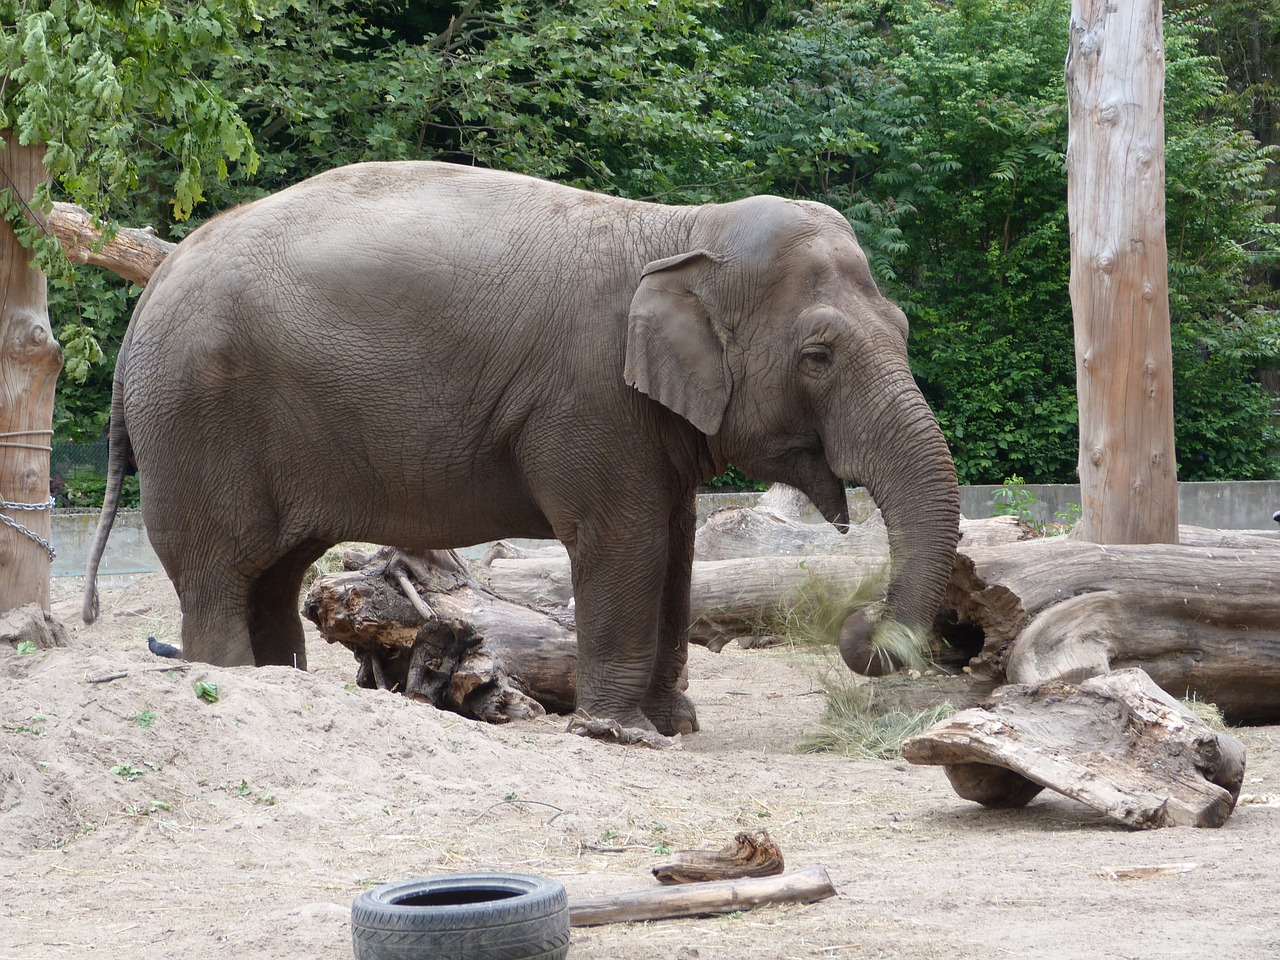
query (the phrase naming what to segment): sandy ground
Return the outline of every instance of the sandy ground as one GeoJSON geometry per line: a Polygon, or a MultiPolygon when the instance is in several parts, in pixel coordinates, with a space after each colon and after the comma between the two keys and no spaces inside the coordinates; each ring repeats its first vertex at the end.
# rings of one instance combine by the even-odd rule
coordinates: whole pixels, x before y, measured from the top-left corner
{"type": "Polygon", "coordinates": [[[798,754],[794,746],[823,710],[813,662],[788,652],[694,649],[690,676],[704,731],[668,753],[610,746],[564,734],[561,719],[490,728],[391,695],[354,689],[351,654],[311,637],[312,671],[191,666],[185,673],[162,673],[144,643],[148,635],[177,642],[178,614],[173,592],[161,574],[106,585],[102,619],[88,628],[77,621],[79,581],[57,580],[55,613],[72,628],[70,648],[24,654],[0,648],[0,958],[350,958],[350,904],[360,889],[384,880],[481,869],[516,870],[559,878],[572,896],[646,888],[668,850],[722,845],[740,830],[767,828],[793,868],[823,864],[839,889],[838,897],[808,906],[772,907],[725,917],[575,929],[570,956],[582,960],[746,960],[750,958],[1087,958],[1274,957],[1280,953],[1276,871],[1280,849],[1280,727],[1236,731],[1250,749],[1244,796],[1224,829],[1132,832],[1059,795],[1042,795],[1023,811],[992,812],[957,798],[939,769],[798,754]],[[1149,879],[1116,879],[1118,867],[1181,865],[1149,879]],[[217,684],[216,704],[196,697],[197,682],[217,684]]]}

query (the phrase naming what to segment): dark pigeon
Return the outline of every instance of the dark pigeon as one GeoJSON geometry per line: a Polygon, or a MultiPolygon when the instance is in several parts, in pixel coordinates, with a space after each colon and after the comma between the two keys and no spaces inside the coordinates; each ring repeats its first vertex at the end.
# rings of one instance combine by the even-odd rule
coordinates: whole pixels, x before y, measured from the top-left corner
{"type": "Polygon", "coordinates": [[[172,645],[162,642],[156,640],[152,635],[147,638],[147,644],[151,653],[159,657],[173,659],[182,659],[182,653],[180,649],[172,645]]]}

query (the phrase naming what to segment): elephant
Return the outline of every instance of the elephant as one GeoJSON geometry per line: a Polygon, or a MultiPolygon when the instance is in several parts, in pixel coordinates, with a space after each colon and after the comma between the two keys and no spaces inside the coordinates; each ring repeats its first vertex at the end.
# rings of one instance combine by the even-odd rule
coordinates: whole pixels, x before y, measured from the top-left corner
{"type": "Polygon", "coordinates": [[[885,618],[927,630],[952,569],[959,526],[959,490],[949,447],[908,366],[906,317],[880,291],[848,221],[828,205],[769,196],[685,207],[610,197],[518,174],[428,160],[342,166],[216,216],[181,241],[145,287],[120,348],[112,390],[108,491],[88,564],[83,616],[97,616],[96,574],[131,457],[137,466],[146,531],[180,601],[183,656],[220,665],[306,665],[298,592],[306,568],[336,542],[361,540],[420,550],[460,547],[505,537],[558,538],[570,553],[579,647],[578,707],[594,716],[671,734],[698,730],[696,710],[684,690],[697,487],[733,464],[753,477],[795,485],[832,524],[848,526],[847,483],[864,484],[884,515],[895,557],[881,621],[857,615],[846,626],[846,651],[867,649],[885,618]]]}

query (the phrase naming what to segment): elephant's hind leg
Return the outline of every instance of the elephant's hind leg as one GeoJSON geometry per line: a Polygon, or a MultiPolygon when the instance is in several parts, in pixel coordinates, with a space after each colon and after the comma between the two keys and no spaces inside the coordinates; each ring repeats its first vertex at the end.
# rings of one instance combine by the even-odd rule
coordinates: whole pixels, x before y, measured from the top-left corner
{"type": "Polygon", "coordinates": [[[301,583],[307,569],[332,544],[322,541],[306,541],[279,559],[252,582],[248,597],[248,622],[249,638],[255,662],[258,666],[283,665],[305,670],[307,666],[303,627],[299,612],[301,583]]]}
{"type": "Polygon", "coordinates": [[[254,664],[246,602],[250,584],[238,577],[224,577],[202,570],[199,575],[184,575],[173,579],[178,592],[182,611],[181,635],[183,655],[186,660],[210,663],[219,666],[245,666],[254,664]]]}

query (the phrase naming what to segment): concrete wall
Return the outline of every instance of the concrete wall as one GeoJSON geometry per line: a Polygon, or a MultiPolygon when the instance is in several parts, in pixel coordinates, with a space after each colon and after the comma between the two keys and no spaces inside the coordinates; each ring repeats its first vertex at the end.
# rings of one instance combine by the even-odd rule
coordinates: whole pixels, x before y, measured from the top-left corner
{"type": "MultiPolygon", "coordinates": [[[[1247,481],[1239,482],[1183,483],[1179,485],[1179,523],[1217,529],[1280,530],[1271,518],[1280,508],[1280,481],[1247,481]]],[[[1037,499],[1032,511],[1039,522],[1052,522],[1058,512],[1080,504],[1080,485],[1043,485],[1029,484],[1024,487],[1037,499]]],[[[993,497],[999,486],[969,486],[961,488],[962,513],[971,519],[992,515],[993,497]]]]}
{"type": "MultiPolygon", "coordinates": [[[[105,575],[119,575],[143,573],[160,569],[160,565],[147,538],[140,510],[122,510],[117,514],[99,572],[105,575]]],[[[51,540],[57,554],[52,564],[52,576],[83,576],[90,551],[98,519],[98,513],[54,511],[51,540]]]]}
{"type": "MultiPolygon", "coordinates": [[[[1185,483],[1180,485],[1180,523],[1222,529],[1280,530],[1271,517],[1280,507],[1280,480],[1213,483],[1185,483]]],[[[159,563],[149,545],[139,511],[122,510],[117,516],[100,571],[103,575],[134,574],[160,569],[159,563]]],[[[97,521],[97,513],[54,512],[52,541],[58,554],[51,568],[54,576],[83,576],[97,521]]],[[[1078,485],[1029,485],[1024,487],[1037,499],[1032,511],[1039,522],[1053,522],[1055,514],[1081,502],[1078,485]]],[[[993,486],[961,487],[961,511],[966,517],[979,518],[992,515],[993,493],[1000,488],[993,486]]],[[[755,503],[756,494],[707,494],[699,497],[699,520],[724,506],[755,503]]],[[[864,518],[872,508],[864,490],[851,492],[851,512],[855,519],[864,518]]]]}

